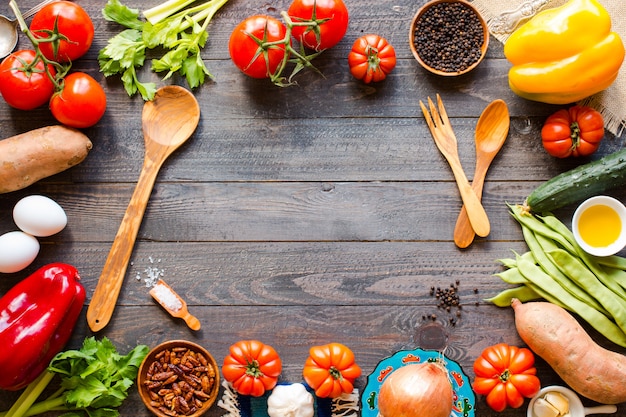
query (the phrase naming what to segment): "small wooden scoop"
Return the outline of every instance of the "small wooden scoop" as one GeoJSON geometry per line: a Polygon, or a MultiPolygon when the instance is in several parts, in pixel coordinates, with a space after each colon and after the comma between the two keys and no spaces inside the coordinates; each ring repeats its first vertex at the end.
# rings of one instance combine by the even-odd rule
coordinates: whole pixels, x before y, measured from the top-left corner
{"type": "Polygon", "coordinates": [[[89,328],[96,333],[107,325],[112,316],[146,207],[158,173],[164,161],[192,135],[198,125],[200,117],[200,109],[197,101],[193,95],[183,87],[171,85],[159,89],[156,93],[154,99],[144,104],[142,115],[142,124],[145,146],[145,153],[143,165],[138,181],[107,258],[86,314],[89,328]]]}
{"type": "Polygon", "coordinates": [[[182,318],[191,330],[199,330],[201,326],[200,321],[194,316],[190,314],[186,303],[170,286],[160,279],[154,287],[149,292],[152,297],[172,316],[178,318],[182,318]]]}

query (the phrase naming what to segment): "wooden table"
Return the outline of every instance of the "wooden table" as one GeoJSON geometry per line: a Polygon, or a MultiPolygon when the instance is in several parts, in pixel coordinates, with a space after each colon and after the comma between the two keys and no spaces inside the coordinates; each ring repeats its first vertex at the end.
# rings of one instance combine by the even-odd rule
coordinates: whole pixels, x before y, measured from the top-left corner
{"type": "MultiPolygon", "coordinates": [[[[165,163],[154,188],[112,321],[97,337],[108,336],[124,353],[139,343],[153,346],[162,341],[180,338],[201,342],[221,363],[231,344],[241,339],[259,339],[274,346],[284,359],[283,381],[299,382],[309,346],[336,341],[351,346],[365,374],[356,383],[361,390],[378,362],[399,350],[426,347],[432,333],[422,331],[426,325],[439,324],[447,337],[447,353],[473,380],[472,363],[485,347],[500,342],[523,345],[516,331],[512,309],[500,309],[482,300],[508,287],[494,275],[503,269],[495,260],[527,250],[518,225],[509,214],[505,202],[520,203],[537,185],[583,160],[557,160],[544,153],[539,133],[543,122],[558,107],[522,100],[509,91],[502,44],[492,39],[487,59],[466,77],[446,78],[429,74],[419,66],[408,49],[409,20],[425,0],[349,0],[350,26],[343,42],[314,60],[324,77],[306,71],[297,77],[298,85],[284,89],[242,75],[228,58],[228,39],[235,24],[255,13],[276,15],[289,7],[289,0],[262,2],[232,0],[214,17],[204,57],[216,79],[193,91],[201,106],[201,122],[192,138],[165,163]],[[436,148],[419,109],[419,101],[438,93],[442,96],[458,138],[462,163],[470,180],[474,169],[474,129],[479,115],[491,100],[504,99],[512,116],[509,138],[488,173],[483,200],[493,228],[489,236],[460,251],[451,238],[461,202],[450,168],[436,148]],[[366,33],[380,33],[395,46],[398,59],[396,70],[383,83],[366,85],[351,78],[346,57],[355,38],[366,33]],[[193,333],[180,319],[173,319],[148,295],[147,270],[157,271],[189,303],[190,311],[200,319],[203,329],[193,333]],[[453,326],[450,319],[457,316],[439,309],[430,289],[457,283],[463,310],[453,326]]],[[[0,195],[0,233],[16,230],[11,215],[14,204],[25,195],[44,194],[56,200],[66,211],[70,222],[60,234],[41,240],[41,253],[26,271],[0,276],[0,294],[44,264],[58,260],[78,267],[89,301],[143,164],[143,142],[140,118],[143,102],[139,97],[128,98],[117,78],[106,79],[98,72],[97,53],[122,28],[101,18],[102,1],[78,0],[93,18],[97,34],[89,54],[74,63],[74,69],[88,72],[103,84],[109,101],[106,115],[95,127],[83,130],[95,144],[88,158],[78,166],[19,191],[0,195]]],[[[2,101],[0,108],[2,138],[55,123],[46,107],[28,112],[13,110],[2,101]]],[[[134,388],[120,411],[126,416],[148,416],[134,388]]],[[[494,413],[480,396],[476,403],[476,416],[525,416],[526,408],[494,413]]],[[[86,336],[92,335],[84,317],[85,308],[67,348],[78,348],[86,336]]],[[[608,134],[594,158],[621,149],[626,135],[614,137],[608,134]]],[[[560,382],[557,375],[539,358],[539,375],[544,385],[560,382]]],[[[16,393],[1,392],[0,409],[8,409],[16,393]]],[[[122,3],[142,10],[158,2],[134,0],[122,3]]],[[[567,225],[574,208],[568,206],[556,213],[567,225]]],[[[162,85],[159,76],[144,70],[141,75],[162,85]]],[[[207,416],[221,416],[224,411],[214,405],[207,416]]],[[[624,353],[594,333],[597,342],[624,353]]],[[[615,191],[609,194],[625,199],[626,192],[615,191]]],[[[13,16],[5,3],[0,12],[13,16]]],[[[23,10],[35,4],[23,1],[23,10]]],[[[19,46],[28,46],[23,35],[19,46]]]]}

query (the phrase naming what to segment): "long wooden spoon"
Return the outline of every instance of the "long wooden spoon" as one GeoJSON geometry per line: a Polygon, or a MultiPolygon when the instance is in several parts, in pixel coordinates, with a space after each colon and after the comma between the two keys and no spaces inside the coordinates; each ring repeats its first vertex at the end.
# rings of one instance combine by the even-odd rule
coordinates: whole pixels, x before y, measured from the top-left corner
{"type": "MultiPolygon", "coordinates": [[[[471,185],[479,200],[482,198],[482,194],[485,177],[488,169],[496,155],[503,145],[508,134],[510,123],[510,118],[507,106],[505,102],[499,99],[490,103],[483,111],[477,123],[475,133],[476,157],[476,163],[474,176],[471,185]]],[[[463,206],[458,216],[454,232],[454,240],[456,245],[460,248],[466,248],[474,241],[475,233],[470,223],[465,206],[463,206]]]]}
{"type": "Polygon", "coordinates": [[[145,151],[143,166],[135,189],[104,266],[86,314],[89,327],[95,332],[100,330],[108,324],[113,313],[147,204],[159,171],[164,161],[192,135],[199,123],[200,109],[195,97],[185,88],[178,86],[167,86],[159,89],[153,100],[145,103],[142,114],[142,127],[144,135],[145,151]]]}

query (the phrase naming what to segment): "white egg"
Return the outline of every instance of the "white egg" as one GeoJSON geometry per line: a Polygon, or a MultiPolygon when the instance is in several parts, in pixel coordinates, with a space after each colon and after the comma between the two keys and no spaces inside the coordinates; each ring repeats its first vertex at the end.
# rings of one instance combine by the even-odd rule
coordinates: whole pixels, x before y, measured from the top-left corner
{"type": "Polygon", "coordinates": [[[39,237],[45,237],[50,236],[59,232],[67,225],[67,217],[65,212],[61,206],[53,200],[47,197],[40,195],[32,195],[23,198],[14,206],[13,213],[14,220],[19,229],[28,234],[39,237]]]}
{"type": "Polygon", "coordinates": [[[32,263],[39,253],[40,246],[37,238],[21,231],[14,231],[0,235],[0,273],[12,273],[17,272],[25,268],[32,263]]]}

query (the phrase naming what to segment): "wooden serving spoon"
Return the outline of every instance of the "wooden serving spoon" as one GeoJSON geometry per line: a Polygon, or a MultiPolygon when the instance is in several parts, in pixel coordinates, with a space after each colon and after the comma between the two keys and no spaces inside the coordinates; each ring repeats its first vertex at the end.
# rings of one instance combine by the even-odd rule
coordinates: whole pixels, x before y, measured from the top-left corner
{"type": "Polygon", "coordinates": [[[196,99],[188,90],[179,86],[165,86],[157,91],[153,100],[145,103],[142,114],[142,127],[144,135],[145,151],[143,166],[136,186],[121,224],[119,228],[86,313],[89,326],[95,333],[107,325],[113,313],[147,204],[159,171],[164,161],[192,135],[199,123],[200,109],[196,99]]]}
{"type": "MultiPolygon", "coordinates": [[[[490,103],[483,111],[477,123],[475,133],[476,155],[476,163],[474,176],[471,184],[472,189],[480,200],[482,196],[484,181],[487,171],[493,160],[503,145],[508,134],[510,123],[510,118],[507,105],[503,100],[498,99],[490,103]]],[[[475,233],[470,223],[465,206],[463,206],[458,216],[454,232],[454,240],[456,245],[460,248],[466,248],[474,241],[475,233]]]]}
{"type": "Polygon", "coordinates": [[[183,319],[190,329],[198,331],[201,327],[201,323],[196,317],[189,313],[187,305],[185,301],[166,283],[162,280],[159,280],[155,286],[149,291],[150,295],[173,317],[179,318],[183,319]]]}

